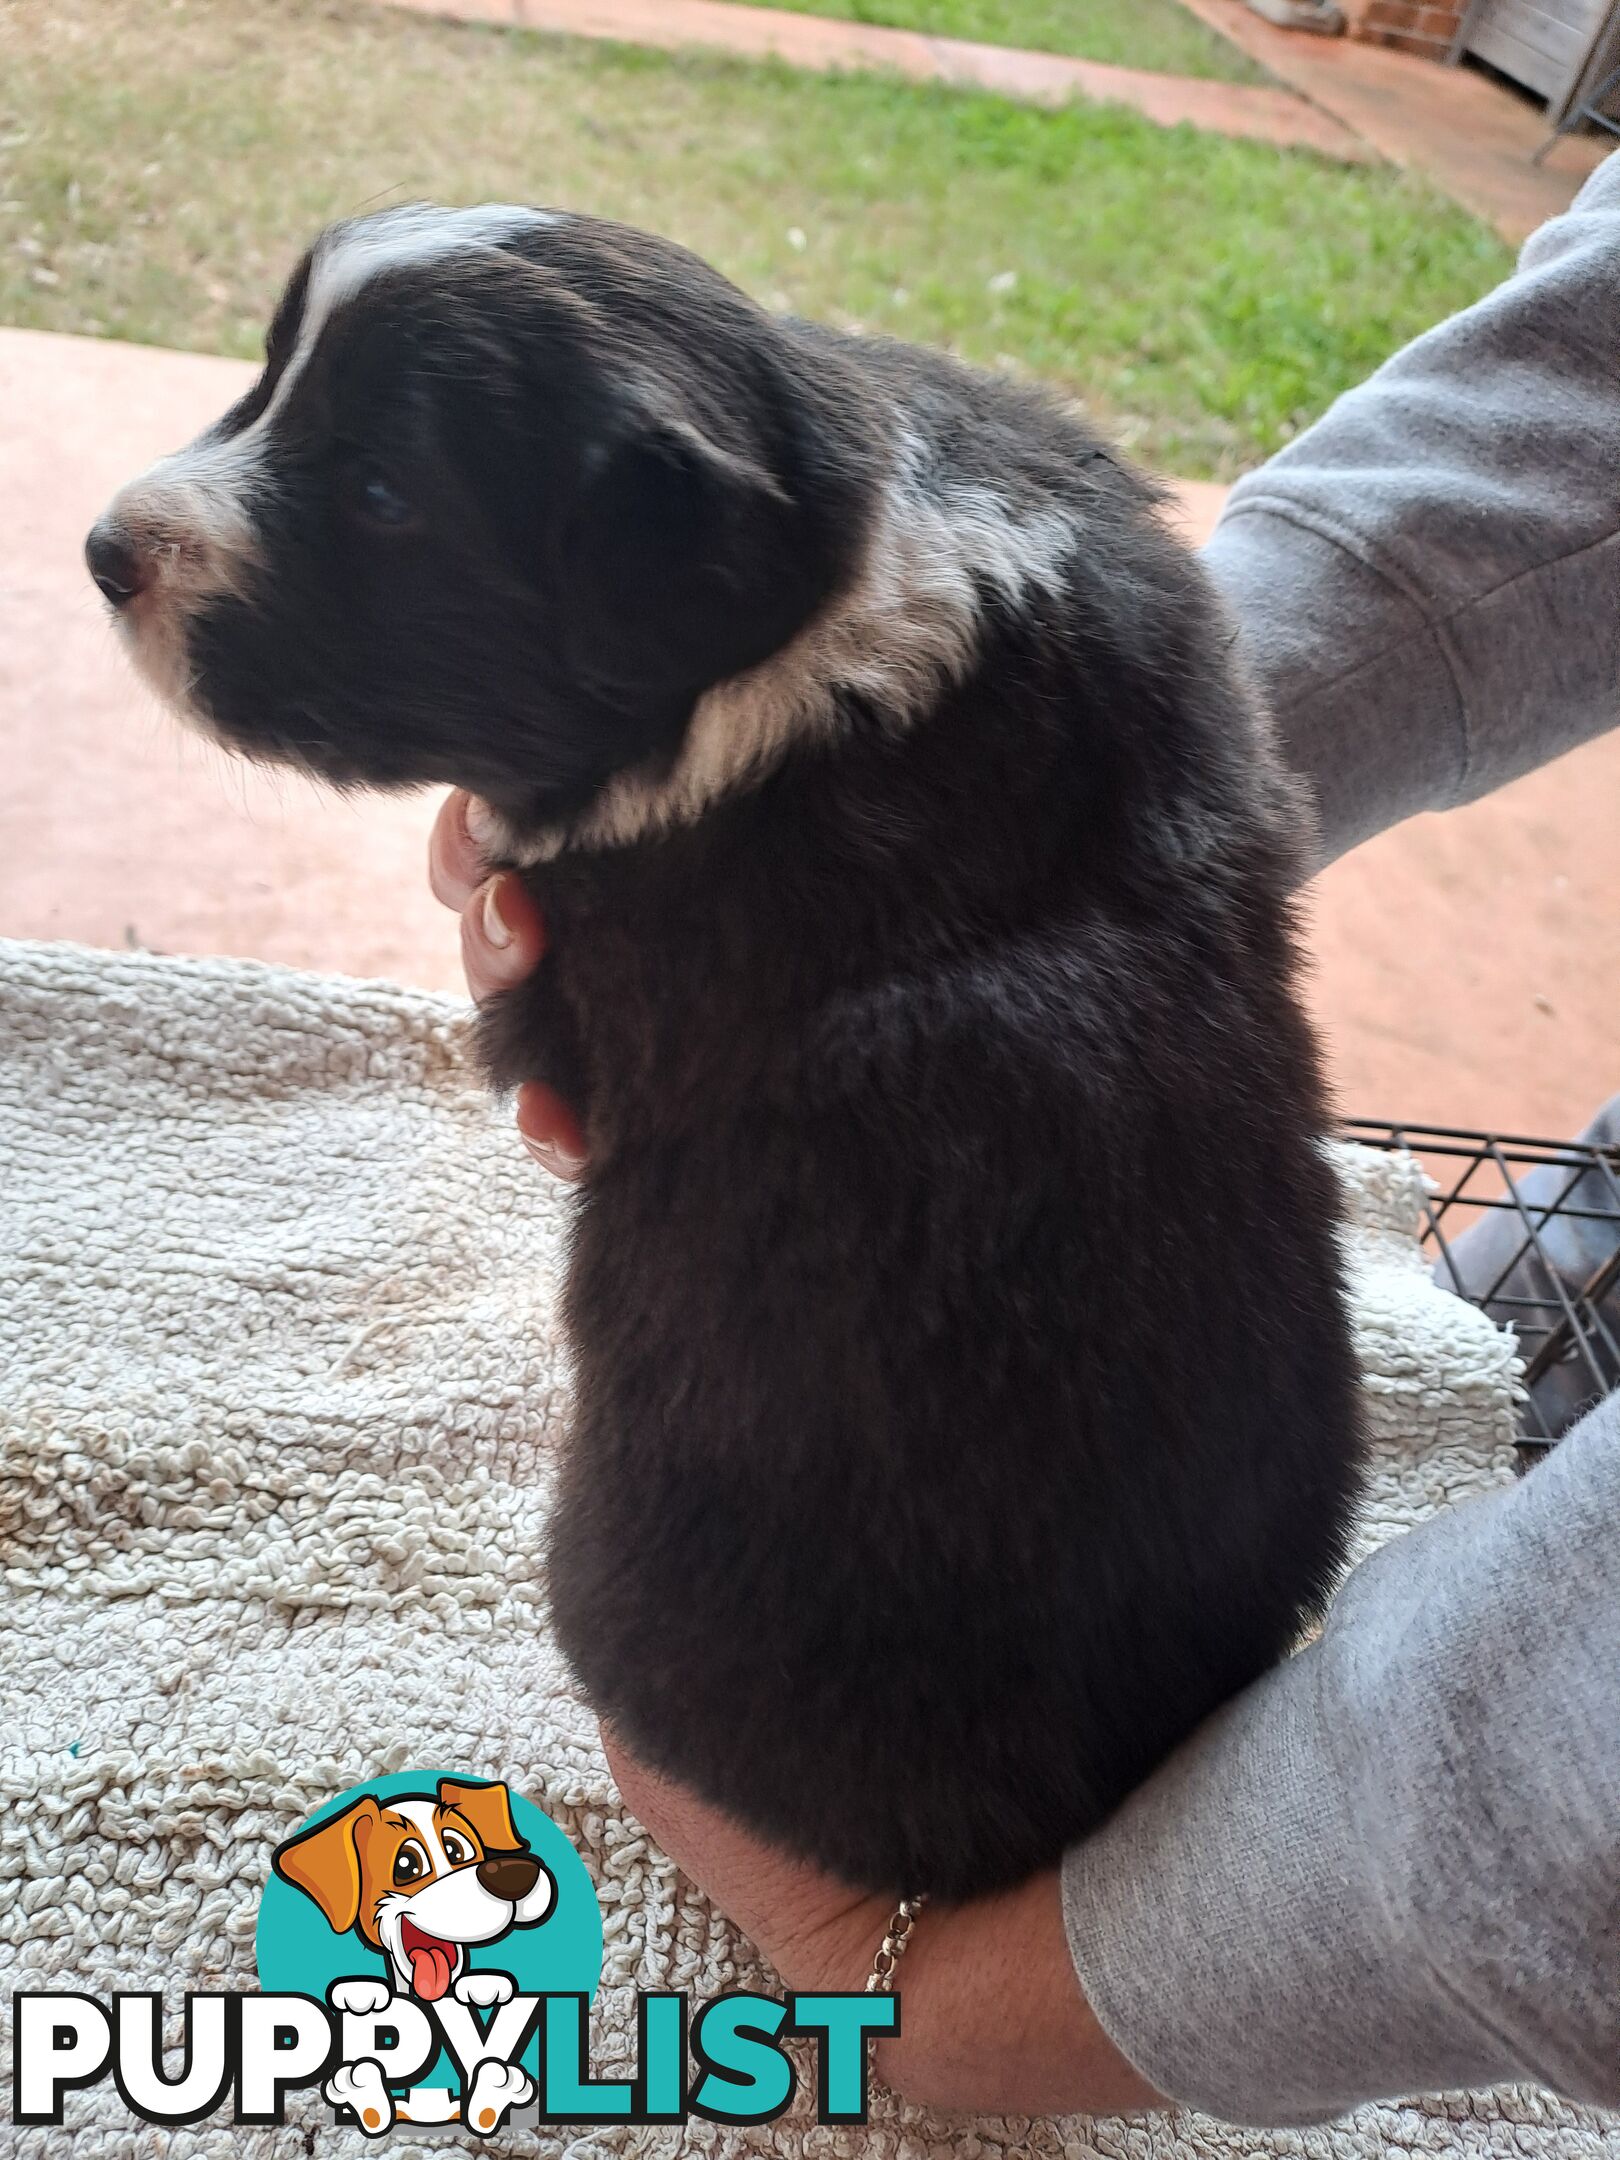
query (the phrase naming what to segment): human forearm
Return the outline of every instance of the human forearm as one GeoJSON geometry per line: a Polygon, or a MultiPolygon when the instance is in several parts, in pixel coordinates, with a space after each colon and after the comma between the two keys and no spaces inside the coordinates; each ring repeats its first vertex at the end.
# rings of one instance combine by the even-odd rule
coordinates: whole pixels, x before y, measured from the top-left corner
{"type": "Polygon", "coordinates": [[[1617,724],[1616,651],[1620,628],[1620,378],[1620,156],[1594,175],[1571,212],[1532,237],[1518,272],[1482,302],[1410,345],[1267,465],[1240,482],[1203,557],[1240,629],[1239,649],[1271,707],[1286,761],[1309,781],[1317,802],[1323,864],[1392,823],[1473,799],[1617,724]]]}
{"type": "Polygon", "coordinates": [[[1065,1864],[1065,1905],[1077,1970],[1099,2017],[1125,2055],[1174,2098],[1241,2123],[1289,2124],[1327,2117],[1366,2099],[1514,2080],[1541,2081],[1573,2099],[1620,2103],[1620,1720],[1620,1398],[1593,1415],[1523,1484],[1457,1508],[1386,1548],[1349,1578],[1320,1641],[1254,1687],[1201,1732],[1065,1864]]]}
{"type": "Polygon", "coordinates": [[[907,2099],[941,2109],[990,2114],[1119,2114],[1161,2107],[1166,2104],[1103,2030],[1078,1983],[1065,1933],[1060,1878],[1054,1869],[1013,1891],[959,1907],[926,1909],[900,1971],[904,2024],[901,2039],[878,2048],[877,2069],[885,2082],[907,2099]]]}
{"type": "MultiPolygon", "coordinates": [[[[1112,2113],[1152,2107],[1158,2098],[1103,2032],[1078,1986],[1065,1935],[1058,1875],[1051,1871],[1012,1891],[961,1906],[927,1905],[897,1971],[903,2031],[877,2049],[876,2070],[883,2083],[913,2102],[981,2113],[1112,2113]]],[[[690,1793],[649,1771],[606,1734],[610,1759],[625,1803],[718,1905],[761,1947],[787,1986],[800,1991],[862,1988],[892,1910],[892,1899],[853,1892],[754,1838],[690,1793]]]]}

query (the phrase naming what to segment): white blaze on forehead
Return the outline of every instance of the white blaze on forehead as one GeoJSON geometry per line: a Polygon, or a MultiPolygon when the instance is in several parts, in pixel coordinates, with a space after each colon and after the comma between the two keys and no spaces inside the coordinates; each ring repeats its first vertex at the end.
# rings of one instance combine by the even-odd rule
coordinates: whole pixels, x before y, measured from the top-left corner
{"type": "Polygon", "coordinates": [[[496,248],[559,220],[559,213],[497,204],[455,209],[410,204],[336,227],[316,245],[294,342],[265,408],[248,426],[226,439],[211,429],[189,446],[162,459],[117,494],[107,515],[127,528],[152,559],[156,576],[140,604],[119,619],[138,666],[160,695],[206,730],[206,721],[190,709],[189,618],[205,601],[227,594],[246,595],[259,562],[258,537],[253,518],[254,500],[276,484],[266,452],[268,434],[335,312],[379,275],[474,250],[496,248]]]}
{"type": "Polygon", "coordinates": [[[559,213],[523,206],[494,203],[454,209],[412,203],[333,227],[319,244],[312,268],[311,291],[313,297],[321,281],[331,280],[339,297],[354,290],[376,272],[432,261],[466,247],[496,247],[559,221],[559,213]]]}
{"type": "Polygon", "coordinates": [[[249,427],[225,445],[211,445],[206,436],[197,444],[161,462],[156,471],[225,451],[239,452],[264,433],[318,346],[323,331],[338,308],[359,295],[370,281],[388,272],[422,266],[468,250],[493,249],[559,220],[556,213],[501,204],[452,210],[414,204],[334,228],[315,246],[294,342],[265,411],[249,427]]]}
{"type": "Polygon", "coordinates": [[[295,346],[277,390],[277,399],[306,362],[335,309],[358,294],[370,280],[388,272],[430,264],[464,251],[496,248],[558,221],[557,213],[511,205],[491,204],[450,210],[429,205],[405,205],[335,228],[321,240],[313,257],[295,346]]]}

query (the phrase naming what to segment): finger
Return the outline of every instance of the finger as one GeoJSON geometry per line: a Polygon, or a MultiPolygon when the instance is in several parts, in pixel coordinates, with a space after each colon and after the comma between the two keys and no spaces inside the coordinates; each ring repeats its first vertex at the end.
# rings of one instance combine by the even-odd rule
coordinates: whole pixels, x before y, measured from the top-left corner
{"type": "Polygon", "coordinates": [[[480,1002],[525,980],[538,965],[546,947],[543,920],[517,874],[503,871],[476,888],[461,911],[461,939],[463,964],[471,995],[480,1002]]]}
{"type": "Polygon", "coordinates": [[[554,1090],[538,1082],[527,1082],[519,1089],[517,1099],[517,1123],[523,1143],[535,1160],[556,1177],[572,1182],[583,1177],[588,1167],[588,1152],[580,1124],[571,1109],[554,1090]]]}
{"type": "Polygon", "coordinates": [[[441,803],[429,838],[429,882],[437,899],[459,912],[488,874],[487,856],[493,835],[486,806],[459,788],[447,795],[441,803]]]}

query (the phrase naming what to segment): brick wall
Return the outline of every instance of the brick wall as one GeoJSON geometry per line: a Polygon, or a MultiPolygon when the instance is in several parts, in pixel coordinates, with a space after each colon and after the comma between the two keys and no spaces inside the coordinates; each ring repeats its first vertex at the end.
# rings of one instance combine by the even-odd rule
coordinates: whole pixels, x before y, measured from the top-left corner
{"type": "Polygon", "coordinates": [[[1465,0],[1351,0],[1347,8],[1350,36],[1443,61],[1465,10],[1465,0]]]}

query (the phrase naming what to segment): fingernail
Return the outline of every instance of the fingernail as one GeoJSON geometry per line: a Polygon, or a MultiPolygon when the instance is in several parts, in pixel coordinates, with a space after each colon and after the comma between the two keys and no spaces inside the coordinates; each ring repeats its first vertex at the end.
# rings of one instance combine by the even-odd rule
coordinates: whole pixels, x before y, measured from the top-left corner
{"type": "Polygon", "coordinates": [[[469,837],[483,853],[497,853],[500,837],[497,814],[481,798],[468,796],[463,813],[464,825],[469,837]]]}
{"type": "Polygon", "coordinates": [[[482,928],[486,942],[498,949],[503,949],[511,943],[513,932],[501,914],[498,897],[501,879],[497,877],[489,880],[485,887],[482,908],[482,928]]]}
{"type": "Polygon", "coordinates": [[[533,1159],[551,1174],[562,1179],[574,1181],[581,1177],[586,1167],[585,1158],[573,1155],[550,1141],[538,1140],[520,1132],[522,1143],[533,1159]]]}

